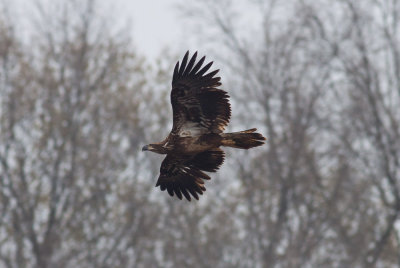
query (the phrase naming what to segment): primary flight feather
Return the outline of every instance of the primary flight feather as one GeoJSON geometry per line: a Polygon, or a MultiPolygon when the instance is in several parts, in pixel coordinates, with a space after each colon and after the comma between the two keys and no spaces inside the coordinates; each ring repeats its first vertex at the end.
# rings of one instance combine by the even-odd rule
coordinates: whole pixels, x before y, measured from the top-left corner
{"type": "Polygon", "coordinates": [[[220,147],[225,146],[243,149],[247,149],[264,144],[265,138],[260,134],[255,132],[255,128],[243,131],[231,133],[223,133],[230,120],[231,110],[228,93],[218,88],[221,84],[220,77],[215,77],[219,70],[215,70],[207,73],[214,62],[210,62],[203,67],[205,56],[196,63],[197,51],[190,59],[188,51],[180,64],[179,60],[174,69],[172,81],[171,102],[173,113],[173,125],[170,134],[161,142],[149,144],[143,147],[142,151],[150,151],[161,154],[167,154],[160,167],[160,175],[156,184],[162,191],[166,190],[172,196],[176,195],[180,200],[184,197],[190,201],[193,196],[197,201],[206,189],[203,181],[211,178],[204,172],[216,172],[223,162],[225,156],[220,147]]]}

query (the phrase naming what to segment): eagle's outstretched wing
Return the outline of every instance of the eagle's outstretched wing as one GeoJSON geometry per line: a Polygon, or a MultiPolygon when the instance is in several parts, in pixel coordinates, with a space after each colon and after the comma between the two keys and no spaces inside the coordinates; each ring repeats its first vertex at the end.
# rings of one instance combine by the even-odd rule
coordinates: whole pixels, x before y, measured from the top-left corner
{"type": "Polygon", "coordinates": [[[191,195],[198,200],[199,198],[198,194],[202,195],[206,189],[204,186],[204,180],[210,180],[210,177],[202,171],[213,172],[217,171],[224,160],[224,152],[219,148],[203,152],[188,158],[172,154],[168,154],[161,164],[160,173],[156,186],[160,186],[161,191],[167,190],[172,197],[175,194],[181,200],[183,195],[188,201],[191,201],[191,195]]]}
{"type": "Polygon", "coordinates": [[[196,64],[197,51],[188,62],[189,52],[187,52],[184,57],[181,63],[177,62],[174,70],[172,83],[171,100],[173,111],[173,124],[172,133],[182,136],[194,136],[206,133],[222,133],[230,120],[231,110],[227,92],[217,88],[220,84],[220,77],[214,77],[219,70],[212,71],[206,74],[213,62],[211,62],[203,67],[202,66],[206,57],[202,57],[196,64]]]}

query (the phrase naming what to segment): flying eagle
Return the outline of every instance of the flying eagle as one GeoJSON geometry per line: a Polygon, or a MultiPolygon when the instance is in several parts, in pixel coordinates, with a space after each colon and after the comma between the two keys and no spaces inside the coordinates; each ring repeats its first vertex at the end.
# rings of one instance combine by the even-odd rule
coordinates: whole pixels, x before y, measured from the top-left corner
{"type": "Polygon", "coordinates": [[[257,128],[231,133],[224,133],[224,129],[228,125],[231,114],[231,110],[228,93],[220,89],[220,77],[215,77],[219,70],[206,73],[214,62],[210,62],[203,67],[205,55],[196,63],[197,51],[189,60],[189,51],[185,54],[181,63],[177,62],[173,74],[172,82],[171,101],[173,113],[173,125],[170,134],[161,142],[149,144],[143,147],[141,151],[150,151],[161,154],[167,154],[160,167],[160,175],[156,184],[163,191],[167,190],[172,197],[175,193],[180,200],[184,196],[189,202],[192,195],[197,201],[206,189],[203,181],[211,179],[205,172],[216,172],[224,160],[224,151],[219,147],[223,146],[246,149],[262,145],[265,139],[261,134],[255,132],[257,128]]]}

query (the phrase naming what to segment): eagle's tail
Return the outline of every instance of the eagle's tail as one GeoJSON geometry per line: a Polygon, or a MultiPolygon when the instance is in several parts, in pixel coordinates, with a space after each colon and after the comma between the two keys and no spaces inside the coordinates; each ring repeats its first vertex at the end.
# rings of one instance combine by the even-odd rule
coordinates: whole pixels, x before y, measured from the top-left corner
{"type": "Polygon", "coordinates": [[[222,138],[222,146],[235,147],[233,148],[248,149],[254,147],[256,147],[264,144],[265,138],[259,133],[253,133],[258,129],[254,128],[247,130],[238,132],[230,133],[225,133],[221,134],[222,138]]]}

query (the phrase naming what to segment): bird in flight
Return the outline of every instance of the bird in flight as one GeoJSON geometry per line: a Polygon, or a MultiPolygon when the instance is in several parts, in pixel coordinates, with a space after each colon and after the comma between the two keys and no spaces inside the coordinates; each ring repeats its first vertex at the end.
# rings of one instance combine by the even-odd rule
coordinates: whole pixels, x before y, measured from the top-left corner
{"type": "Polygon", "coordinates": [[[220,77],[215,77],[219,70],[215,70],[207,73],[214,62],[210,62],[203,67],[205,55],[196,64],[197,52],[189,59],[189,50],[184,56],[182,62],[178,61],[174,69],[172,81],[171,100],[173,115],[173,125],[170,134],[161,142],[148,144],[143,147],[141,151],[150,151],[160,154],[167,154],[160,167],[160,174],[156,186],[160,187],[161,191],[166,191],[172,196],[176,195],[180,200],[184,196],[189,202],[193,196],[197,201],[206,189],[203,182],[211,178],[204,172],[216,172],[224,161],[224,151],[220,148],[224,146],[242,149],[247,149],[264,144],[265,138],[260,134],[255,132],[256,128],[238,132],[224,133],[225,128],[229,122],[231,114],[231,109],[227,92],[218,88],[221,84],[220,77]]]}

